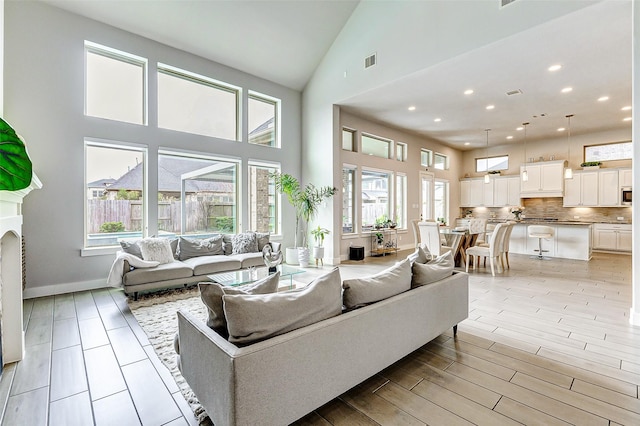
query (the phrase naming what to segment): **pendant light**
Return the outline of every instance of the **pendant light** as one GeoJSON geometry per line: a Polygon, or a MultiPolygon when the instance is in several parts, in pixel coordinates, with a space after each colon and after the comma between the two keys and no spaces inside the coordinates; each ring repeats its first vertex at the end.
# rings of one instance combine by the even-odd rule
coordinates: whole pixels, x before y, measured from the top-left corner
{"type": "Polygon", "coordinates": [[[567,168],[565,168],[564,173],[564,178],[567,179],[573,179],[573,173],[572,169],[570,165],[570,151],[571,123],[571,117],[573,117],[573,114],[570,114],[565,117],[568,119],[567,134],[568,155],[567,160],[567,168]]]}
{"type": "Polygon", "coordinates": [[[486,173],[484,177],[484,183],[489,185],[490,181],[489,168],[488,164],[489,138],[489,131],[492,129],[485,129],[486,133],[486,173]]]}
{"type": "Polygon", "coordinates": [[[531,123],[527,122],[523,123],[524,131],[524,168],[522,174],[522,181],[526,182],[527,180],[528,182],[528,173],[526,169],[527,160],[526,153],[527,130],[527,126],[531,123]]]}

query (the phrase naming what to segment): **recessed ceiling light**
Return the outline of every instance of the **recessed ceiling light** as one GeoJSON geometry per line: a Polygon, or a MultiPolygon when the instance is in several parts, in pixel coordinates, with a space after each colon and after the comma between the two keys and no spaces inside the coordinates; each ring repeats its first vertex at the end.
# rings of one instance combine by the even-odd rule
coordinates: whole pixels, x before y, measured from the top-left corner
{"type": "Polygon", "coordinates": [[[493,110],[495,107],[495,105],[489,105],[485,107],[487,108],[485,109],[489,110],[493,110]]]}
{"type": "Polygon", "coordinates": [[[560,70],[563,67],[559,64],[557,64],[550,66],[548,69],[548,71],[552,71],[551,72],[560,70]]]}
{"type": "Polygon", "coordinates": [[[525,128],[523,127],[518,127],[517,126],[516,131],[521,131],[525,128]]]}
{"type": "Polygon", "coordinates": [[[573,90],[572,87],[566,87],[561,90],[562,93],[568,93],[572,91],[573,90]]]}
{"type": "Polygon", "coordinates": [[[625,121],[631,121],[632,119],[632,117],[626,117],[622,120],[625,121]]]}
{"type": "Polygon", "coordinates": [[[599,102],[603,102],[609,100],[609,97],[607,96],[603,96],[599,98],[598,99],[599,102]]]}
{"type": "Polygon", "coordinates": [[[510,135],[505,138],[508,140],[514,139],[513,138],[513,136],[510,135]]]}
{"type": "Polygon", "coordinates": [[[470,95],[474,93],[474,90],[470,89],[468,89],[464,91],[465,96],[466,95],[470,95]]]}
{"type": "Polygon", "coordinates": [[[435,117],[434,122],[440,122],[443,120],[440,118],[436,118],[435,117]]]}
{"type": "Polygon", "coordinates": [[[565,128],[563,127],[561,127],[556,130],[559,132],[565,131],[565,128]]]}
{"type": "Polygon", "coordinates": [[[464,144],[465,146],[469,146],[470,144],[470,142],[465,142],[464,144]]]}
{"type": "Polygon", "coordinates": [[[408,108],[409,111],[413,111],[417,108],[415,106],[411,106],[409,107],[408,108]]]}
{"type": "Polygon", "coordinates": [[[623,111],[627,111],[632,109],[632,107],[630,106],[626,106],[620,109],[623,111]]]}

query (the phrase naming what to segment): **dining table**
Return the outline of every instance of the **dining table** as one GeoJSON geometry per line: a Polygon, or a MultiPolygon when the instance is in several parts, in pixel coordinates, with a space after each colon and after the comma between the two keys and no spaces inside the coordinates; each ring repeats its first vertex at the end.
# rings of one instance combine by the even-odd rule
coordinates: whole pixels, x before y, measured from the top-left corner
{"type": "Polygon", "coordinates": [[[467,229],[455,228],[454,229],[441,227],[440,230],[440,234],[445,238],[447,243],[446,245],[452,248],[452,253],[454,257],[455,265],[456,266],[466,265],[466,249],[475,245],[478,237],[481,234],[476,232],[471,232],[467,229]]]}

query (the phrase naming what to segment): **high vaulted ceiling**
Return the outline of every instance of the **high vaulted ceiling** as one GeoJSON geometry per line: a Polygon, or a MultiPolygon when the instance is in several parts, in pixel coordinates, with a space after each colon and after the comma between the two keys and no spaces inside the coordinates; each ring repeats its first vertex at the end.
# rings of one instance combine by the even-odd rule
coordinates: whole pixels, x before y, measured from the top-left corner
{"type": "MultiPolygon", "coordinates": [[[[529,141],[556,138],[563,135],[556,129],[567,126],[567,115],[572,113],[571,134],[624,129],[630,130],[632,121],[622,121],[632,113],[620,109],[631,104],[631,1],[623,0],[601,2],[375,89],[341,102],[344,108],[356,114],[396,127],[421,134],[462,150],[484,146],[488,128],[492,145],[523,142],[523,133],[515,128],[528,121],[527,136],[529,141]],[[559,71],[550,72],[547,67],[556,64],[563,66],[559,71]],[[467,88],[475,92],[470,95],[462,94],[467,88]],[[573,89],[567,93],[560,93],[566,86],[573,89]],[[605,101],[597,101],[604,96],[609,98],[605,101]]],[[[81,0],[42,0],[53,5],[146,37],[297,90],[302,90],[356,7],[358,1],[211,1],[141,0],[137,1],[81,0]]]]}

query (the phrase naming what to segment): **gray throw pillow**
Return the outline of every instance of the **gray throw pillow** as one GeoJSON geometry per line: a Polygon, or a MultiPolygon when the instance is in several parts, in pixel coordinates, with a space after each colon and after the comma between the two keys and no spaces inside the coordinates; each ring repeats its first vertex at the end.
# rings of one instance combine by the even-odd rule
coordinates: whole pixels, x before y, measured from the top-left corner
{"type": "Polygon", "coordinates": [[[121,241],[120,243],[121,247],[124,252],[138,257],[142,260],[142,254],[140,248],[140,246],[136,243],[140,240],[135,240],[137,241],[121,241]]]}
{"type": "Polygon", "coordinates": [[[225,234],[223,236],[223,250],[225,255],[231,255],[233,251],[232,237],[235,235],[225,234]]]}
{"type": "Polygon", "coordinates": [[[179,260],[185,260],[194,257],[212,255],[223,255],[223,238],[221,235],[217,235],[210,238],[202,239],[191,239],[180,237],[179,242],[179,260]]]}
{"type": "Polygon", "coordinates": [[[452,275],[454,268],[454,259],[451,251],[447,251],[446,253],[427,263],[423,264],[415,262],[412,267],[412,272],[411,287],[414,288],[420,286],[429,284],[440,280],[452,275]]]}
{"type": "Polygon", "coordinates": [[[227,326],[224,313],[222,297],[226,294],[260,294],[273,293],[277,292],[280,277],[280,273],[277,272],[253,283],[238,287],[224,286],[218,283],[212,282],[202,282],[198,284],[202,301],[207,306],[208,312],[207,326],[225,337],[227,336],[227,326]]]}
{"type": "Polygon", "coordinates": [[[367,277],[343,280],[343,301],[346,308],[350,309],[358,307],[388,298],[406,291],[411,288],[411,267],[409,258],[397,263],[393,266],[377,274],[367,277]]]}
{"type": "Polygon", "coordinates": [[[270,235],[269,233],[265,233],[255,232],[256,235],[258,247],[258,252],[262,252],[263,248],[270,243],[270,235]]]}
{"type": "Polygon", "coordinates": [[[173,254],[169,240],[165,238],[146,238],[141,240],[137,243],[140,247],[143,260],[157,261],[161,264],[174,262],[173,254]]]}
{"type": "Polygon", "coordinates": [[[243,233],[237,234],[232,237],[232,254],[254,253],[258,251],[258,244],[256,234],[252,232],[243,233]]]}
{"type": "Polygon", "coordinates": [[[235,344],[246,345],[294,330],[341,314],[342,309],[340,275],[337,267],[327,274],[318,278],[303,288],[284,292],[261,295],[223,295],[224,310],[229,334],[229,341],[235,344]]]}
{"type": "Polygon", "coordinates": [[[431,256],[431,255],[427,247],[418,246],[415,251],[407,256],[411,264],[416,263],[423,263],[421,264],[427,263],[431,256]]]}

